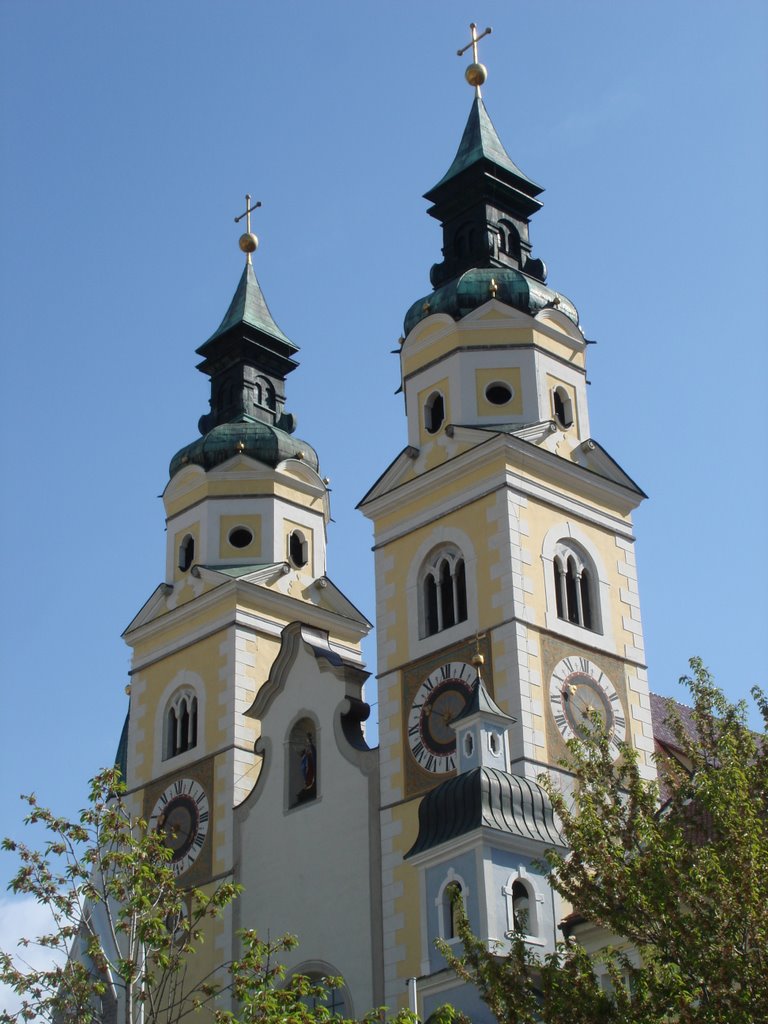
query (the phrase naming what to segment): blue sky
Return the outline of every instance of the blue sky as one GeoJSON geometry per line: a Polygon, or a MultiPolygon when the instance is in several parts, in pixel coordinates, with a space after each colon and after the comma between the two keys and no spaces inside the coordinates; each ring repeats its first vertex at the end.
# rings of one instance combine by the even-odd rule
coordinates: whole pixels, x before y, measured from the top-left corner
{"type": "Polygon", "coordinates": [[[207,381],[195,370],[195,349],[219,325],[243,266],[233,219],[248,191],[263,202],[253,224],[262,241],[255,267],[276,322],[301,348],[301,368],[288,380],[288,403],[333,485],[328,574],[371,619],[374,614],[370,529],[354,506],[406,441],[394,347],[408,306],[428,290],[428,268],[439,258],[440,234],[421,197],[451,163],[472,101],[456,51],[467,39],[470,19],[495,30],[480,46],[490,74],[483,98],[512,159],[547,190],[531,228],[534,252],[548,263],[550,284],[574,300],[589,338],[592,433],[651,496],[636,516],[640,586],[652,688],[674,696],[689,656],[700,653],[733,698],[765,679],[765,473],[767,80],[768,7],[762,2],[555,0],[468,4],[450,0],[356,2],[56,2],[5,0],[0,6],[2,325],[4,347],[2,668],[0,834],[20,831],[17,793],[31,789],[66,813],[83,805],[86,779],[113,757],[126,707],[129,659],[120,634],[164,574],[163,491],[172,454],[196,436],[197,419],[207,406],[207,381]]]}

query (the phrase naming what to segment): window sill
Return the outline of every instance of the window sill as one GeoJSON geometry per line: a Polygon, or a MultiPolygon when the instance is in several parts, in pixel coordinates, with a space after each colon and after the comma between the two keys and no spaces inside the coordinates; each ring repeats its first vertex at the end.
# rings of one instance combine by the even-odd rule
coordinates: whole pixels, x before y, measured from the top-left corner
{"type": "Polygon", "coordinates": [[[504,934],[506,939],[510,940],[516,937],[520,937],[527,945],[544,946],[546,945],[545,941],[537,937],[529,935],[522,935],[515,931],[506,931],[504,934]]]}

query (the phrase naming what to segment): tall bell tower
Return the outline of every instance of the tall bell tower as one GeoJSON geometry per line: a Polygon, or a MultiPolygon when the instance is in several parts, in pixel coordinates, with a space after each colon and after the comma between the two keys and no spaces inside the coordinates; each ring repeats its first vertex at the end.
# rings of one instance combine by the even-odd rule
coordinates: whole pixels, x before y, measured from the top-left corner
{"type": "Polygon", "coordinates": [[[227,879],[243,884],[243,894],[211,928],[193,961],[194,972],[226,982],[239,928],[258,928],[262,935],[301,934],[300,954],[322,974],[349,979],[335,1003],[351,1016],[366,1012],[380,986],[372,936],[379,934],[378,884],[370,885],[377,788],[376,752],[368,749],[360,726],[369,712],[361,697],[365,677],[359,644],[371,625],[326,575],[326,528],[330,517],[328,480],[320,476],[317,452],[295,434],[296,418],[286,411],[286,377],[297,368],[297,349],[272,318],[251,264],[256,238],[248,229],[239,242],[247,257],[236,291],[219,327],[198,350],[200,370],[210,378],[210,409],[199,421],[200,436],[173,456],[163,497],[166,515],[165,577],[124,633],[132,652],[131,698],[123,769],[129,792],[152,825],[165,830],[180,886],[208,886],[227,879]],[[337,907],[340,885],[358,897],[337,907]],[[323,887],[317,884],[318,864],[326,864],[323,887]],[[339,928],[327,929],[331,914],[339,928]]]}
{"type": "Polygon", "coordinates": [[[651,725],[631,515],[645,495],[591,434],[587,393],[585,340],[574,303],[547,283],[546,264],[534,256],[529,230],[543,190],[510,159],[479,94],[486,72],[477,59],[477,35],[472,25],[473,62],[466,72],[475,94],[455,159],[426,197],[443,233],[442,260],[431,269],[432,290],[408,309],[399,351],[408,444],[368,492],[359,506],[374,525],[379,703],[385,998],[390,1007],[403,1003],[406,979],[417,978],[423,1017],[447,998],[471,1014],[433,953],[435,937],[453,938],[444,894],[447,882],[460,880],[475,933],[503,943],[520,919],[514,901],[526,900],[537,929],[526,938],[546,951],[555,941],[559,907],[533,865],[553,836],[546,797],[535,781],[542,772],[554,773],[567,788],[569,776],[556,767],[567,739],[585,729],[586,712],[597,711],[616,743],[625,738],[637,748],[644,773],[653,775],[651,725]],[[484,661],[482,687],[491,721],[504,721],[504,738],[487,728],[484,770],[500,782],[469,782],[454,726],[477,701],[477,665],[484,661]],[[448,786],[458,773],[467,786],[448,786]]]}

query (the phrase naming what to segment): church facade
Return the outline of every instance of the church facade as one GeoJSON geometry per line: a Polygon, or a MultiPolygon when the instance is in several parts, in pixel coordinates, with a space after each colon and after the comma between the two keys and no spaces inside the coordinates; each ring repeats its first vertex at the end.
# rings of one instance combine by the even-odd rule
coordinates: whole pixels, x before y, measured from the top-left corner
{"type": "Polygon", "coordinates": [[[536,778],[547,771],[567,790],[570,776],[558,767],[567,739],[584,729],[585,712],[597,711],[614,740],[634,744],[645,776],[653,777],[653,741],[631,517],[644,494],[590,433],[586,380],[587,347],[573,302],[547,284],[546,265],[534,255],[529,229],[542,189],[509,158],[477,90],[455,160],[426,196],[443,232],[442,260],[430,271],[433,290],[408,309],[399,353],[408,442],[359,502],[374,531],[379,747],[366,744],[361,641],[373,626],[330,580],[326,544],[330,494],[312,445],[297,438],[286,404],[286,379],[297,367],[297,348],[272,318],[252,267],[253,236],[243,235],[246,265],[224,320],[197,352],[211,384],[210,410],[199,421],[200,436],[173,457],[165,494],[167,546],[165,577],[124,633],[133,653],[129,717],[121,761],[129,792],[148,819],[168,833],[180,886],[207,886],[227,878],[245,888],[196,956],[201,976],[236,956],[238,928],[298,935],[301,943],[289,967],[314,976],[341,975],[346,985],[334,993],[334,1008],[356,1016],[381,1003],[395,1009],[414,1001],[422,1020],[448,1000],[481,1022],[488,1011],[447,969],[434,940],[455,941],[448,889],[460,886],[474,932],[503,949],[517,930],[542,953],[552,950],[565,912],[536,864],[546,848],[562,844],[551,807],[536,778]]]}

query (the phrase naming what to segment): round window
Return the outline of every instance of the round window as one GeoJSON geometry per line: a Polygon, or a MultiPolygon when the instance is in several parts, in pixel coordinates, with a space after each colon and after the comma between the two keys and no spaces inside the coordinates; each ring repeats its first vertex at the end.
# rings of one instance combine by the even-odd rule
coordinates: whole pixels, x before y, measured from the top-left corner
{"type": "Polygon", "coordinates": [[[230,531],[228,539],[230,544],[234,547],[240,549],[247,547],[253,542],[253,534],[251,530],[245,527],[240,526],[235,528],[230,531]]]}
{"type": "Polygon", "coordinates": [[[466,757],[471,757],[473,753],[474,749],[474,741],[473,737],[471,733],[466,733],[464,739],[464,752],[466,757]]]}
{"type": "Polygon", "coordinates": [[[497,733],[490,732],[488,736],[489,749],[494,756],[498,756],[501,748],[500,739],[497,733]]]}
{"type": "Polygon", "coordinates": [[[496,381],[491,383],[486,387],[485,392],[486,399],[492,404],[498,406],[507,404],[513,397],[513,389],[507,383],[500,381],[496,381]]]}

